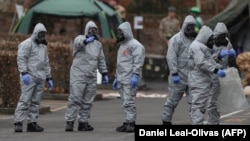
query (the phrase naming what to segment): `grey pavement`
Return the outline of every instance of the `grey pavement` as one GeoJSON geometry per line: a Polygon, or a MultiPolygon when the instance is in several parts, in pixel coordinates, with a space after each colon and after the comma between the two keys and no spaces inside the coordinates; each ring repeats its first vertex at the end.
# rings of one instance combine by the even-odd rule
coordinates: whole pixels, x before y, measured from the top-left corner
{"type": "MultiPolygon", "coordinates": [[[[119,133],[115,131],[116,127],[121,125],[124,118],[124,114],[121,107],[121,100],[119,99],[117,91],[106,89],[99,89],[98,92],[102,94],[103,98],[100,100],[95,101],[92,112],[90,123],[95,128],[94,131],[86,132],[81,132],[77,131],[77,123],[75,123],[74,132],[65,132],[65,122],[64,118],[65,110],[67,104],[67,100],[42,100],[42,105],[50,106],[52,112],[44,114],[41,114],[39,118],[38,123],[45,128],[45,131],[40,133],[34,133],[26,132],[26,121],[24,122],[24,126],[23,128],[24,132],[20,133],[14,133],[13,126],[13,115],[0,115],[0,141],[44,141],[48,140],[59,141],[77,141],[81,140],[88,141],[130,141],[134,140],[134,133],[119,133]]],[[[157,125],[161,125],[161,115],[164,103],[166,99],[167,94],[166,87],[167,82],[162,82],[153,87],[150,87],[151,83],[148,87],[148,90],[142,90],[138,92],[137,101],[136,99],[137,107],[137,124],[157,125]]],[[[250,125],[250,109],[242,111],[237,111],[230,113],[222,113],[221,120],[221,124],[235,125],[250,125]]],[[[190,124],[190,119],[188,113],[188,108],[185,97],[184,97],[176,109],[175,113],[173,117],[173,124],[180,125],[186,125],[190,124]]],[[[247,98],[250,104],[250,99],[248,96],[247,98]]]]}

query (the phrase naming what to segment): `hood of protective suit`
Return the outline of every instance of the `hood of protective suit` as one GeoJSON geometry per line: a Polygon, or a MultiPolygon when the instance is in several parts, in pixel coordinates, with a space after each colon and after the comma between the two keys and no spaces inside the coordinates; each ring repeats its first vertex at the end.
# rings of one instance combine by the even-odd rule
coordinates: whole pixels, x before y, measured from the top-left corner
{"type": "Polygon", "coordinates": [[[192,15],[187,15],[189,16],[186,16],[184,20],[182,26],[181,31],[184,35],[185,28],[186,28],[188,24],[195,24],[196,22],[196,21],[192,15]]]}
{"type": "Polygon", "coordinates": [[[219,35],[224,33],[228,33],[228,30],[225,24],[220,22],[221,23],[217,23],[214,30],[214,33],[213,33],[215,37],[219,35]]]}
{"type": "Polygon", "coordinates": [[[90,21],[86,24],[85,29],[85,33],[84,31],[85,35],[88,35],[89,28],[93,27],[96,28],[97,28],[97,25],[92,21],[90,21]]]}
{"type": "Polygon", "coordinates": [[[45,27],[42,23],[40,23],[36,24],[36,25],[31,36],[32,39],[34,40],[38,38],[38,33],[42,31],[47,32],[46,28],[45,27]]]}
{"type": "Polygon", "coordinates": [[[199,32],[196,38],[197,41],[202,43],[205,44],[206,44],[208,40],[213,33],[213,31],[207,26],[202,26],[202,27],[199,32]]]}
{"type": "Polygon", "coordinates": [[[125,41],[129,40],[133,38],[133,33],[132,32],[131,25],[127,22],[122,23],[121,25],[119,25],[118,29],[122,30],[123,33],[125,38],[125,41]]]}

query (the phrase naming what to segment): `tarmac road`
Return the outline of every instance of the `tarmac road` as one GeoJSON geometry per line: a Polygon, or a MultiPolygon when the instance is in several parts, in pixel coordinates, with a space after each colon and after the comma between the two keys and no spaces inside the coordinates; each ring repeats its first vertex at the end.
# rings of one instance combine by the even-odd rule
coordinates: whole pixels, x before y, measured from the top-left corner
{"type": "MultiPolygon", "coordinates": [[[[47,105],[51,107],[51,112],[46,114],[40,115],[38,122],[43,128],[44,126],[45,131],[40,133],[34,133],[26,132],[26,121],[24,122],[23,133],[15,133],[13,126],[13,115],[0,115],[0,141],[81,141],[79,140],[88,141],[133,141],[135,137],[134,138],[134,133],[119,133],[115,131],[116,127],[121,125],[123,121],[123,112],[121,108],[121,100],[117,96],[117,92],[113,91],[105,90],[100,90],[103,94],[103,99],[101,100],[95,101],[92,111],[92,115],[91,117],[90,124],[95,128],[94,131],[86,132],[81,132],[77,131],[77,123],[75,123],[75,128],[74,132],[64,132],[66,124],[64,119],[65,109],[67,101],[59,100],[43,100],[41,105],[47,105]]],[[[161,115],[164,103],[167,95],[164,91],[165,87],[160,91],[139,91],[137,101],[137,125],[161,125],[161,115]]],[[[250,109],[242,111],[237,111],[230,113],[222,113],[221,120],[221,125],[250,125],[250,109]]],[[[173,119],[173,124],[180,125],[186,125],[190,124],[190,119],[188,113],[188,108],[185,97],[184,97],[176,109],[173,119]]],[[[248,101],[250,104],[250,98],[248,97],[248,101]]]]}

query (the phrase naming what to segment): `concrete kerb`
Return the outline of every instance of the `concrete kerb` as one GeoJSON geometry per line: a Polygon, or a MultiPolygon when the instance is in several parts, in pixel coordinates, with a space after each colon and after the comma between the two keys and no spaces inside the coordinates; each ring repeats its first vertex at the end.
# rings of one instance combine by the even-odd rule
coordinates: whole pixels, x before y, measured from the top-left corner
{"type": "MultiPolygon", "coordinates": [[[[60,100],[67,101],[68,99],[68,94],[46,94],[43,96],[43,100],[60,100]]],[[[13,115],[15,111],[15,108],[0,108],[0,114],[9,115],[13,115]]],[[[51,107],[46,105],[41,105],[39,111],[40,114],[44,114],[52,112],[51,109],[51,107]]],[[[96,98],[94,99],[97,100],[102,100],[103,98],[102,94],[97,94],[96,98]]]]}
{"type": "MultiPolygon", "coordinates": [[[[64,101],[68,101],[69,94],[55,93],[44,93],[43,98],[42,96],[42,100],[50,100],[54,101],[55,100],[64,101]]],[[[106,95],[102,93],[104,92],[106,93],[108,91],[112,92],[113,90],[111,89],[112,85],[110,84],[106,85],[97,85],[97,93],[95,98],[95,102],[96,101],[107,99],[104,95],[106,95]]],[[[0,108],[0,114],[7,115],[13,115],[15,111],[15,108],[0,108]]],[[[46,105],[41,105],[39,110],[40,114],[45,114],[50,112],[54,112],[51,109],[51,107],[46,105]]]]}
{"type": "MultiPolygon", "coordinates": [[[[0,108],[0,114],[9,115],[13,115],[15,111],[15,108],[0,108]]],[[[40,105],[39,112],[40,114],[44,114],[52,111],[50,111],[50,106],[46,106],[42,105],[41,107],[40,105]]]]}
{"type": "MultiPolygon", "coordinates": [[[[42,98],[42,100],[54,100],[67,101],[68,99],[69,94],[61,94],[49,93],[45,93],[42,98]]],[[[15,108],[1,108],[0,106],[0,116],[1,114],[6,115],[13,115],[15,111],[15,108]]],[[[40,114],[45,114],[51,112],[51,107],[46,105],[41,105],[39,111],[40,114]]],[[[102,94],[101,93],[97,93],[96,98],[95,96],[95,101],[102,100],[104,99],[102,94]]]]}
{"type": "MultiPolygon", "coordinates": [[[[44,94],[44,95],[42,99],[47,100],[62,100],[67,101],[69,96],[69,94],[59,94],[51,93],[48,93],[44,94]]],[[[98,93],[97,94],[95,98],[95,100],[102,100],[103,98],[102,94],[98,93]]]]}

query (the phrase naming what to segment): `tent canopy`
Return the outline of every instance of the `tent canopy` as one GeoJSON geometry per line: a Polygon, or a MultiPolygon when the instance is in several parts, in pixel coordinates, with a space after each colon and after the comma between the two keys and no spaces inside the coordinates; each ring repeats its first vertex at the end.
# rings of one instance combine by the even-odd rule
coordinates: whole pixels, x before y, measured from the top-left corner
{"type": "Polygon", "coordinates": [[[94,0],[50,0],[43,0],[43,1],[32,8],[34,12],[39,13],[45,14],[49,14],[61,16],[87,16],[91,17],[97,15],[101,11],[105,11],[105,12],[108,16],[112,16],[116,14],[116,11],[115,11],[104,4],[102,2],[94,0]]]}
{"type": "Polygon", "coordinates": [[[68,18],[95,17],[99,20],[101,26],[102,34],[103,37],[111,37],[110,26],[109,28],[108,18],[111,17],[115,18],[115,22],[117,22],[117,24],[120,24],[122,20],[121,19],[117,14],[115,10],[104,4],[104,3],[97,0],[42,0],[42,1],[38,3],[29,9],[25,16],[23,17],[15,31],[15,32],[20,33],[26,33],[24,34],[30,33],[33,28],[31,24],[38,14],[50,15],[68,18]]]}
{"type": "Polygon", "coordinates": [[[234,48],[236,49],[238,53],[244,52],[246,51],[250,51],[250,5],[250,1],[248,0],[231,0],[231,1],[227,7],[220,13],[209,20],[207,21],[207,25],[213,29],[219,21],[225,23],[228,29],[230,34],[230,38],[234,48]]]}

